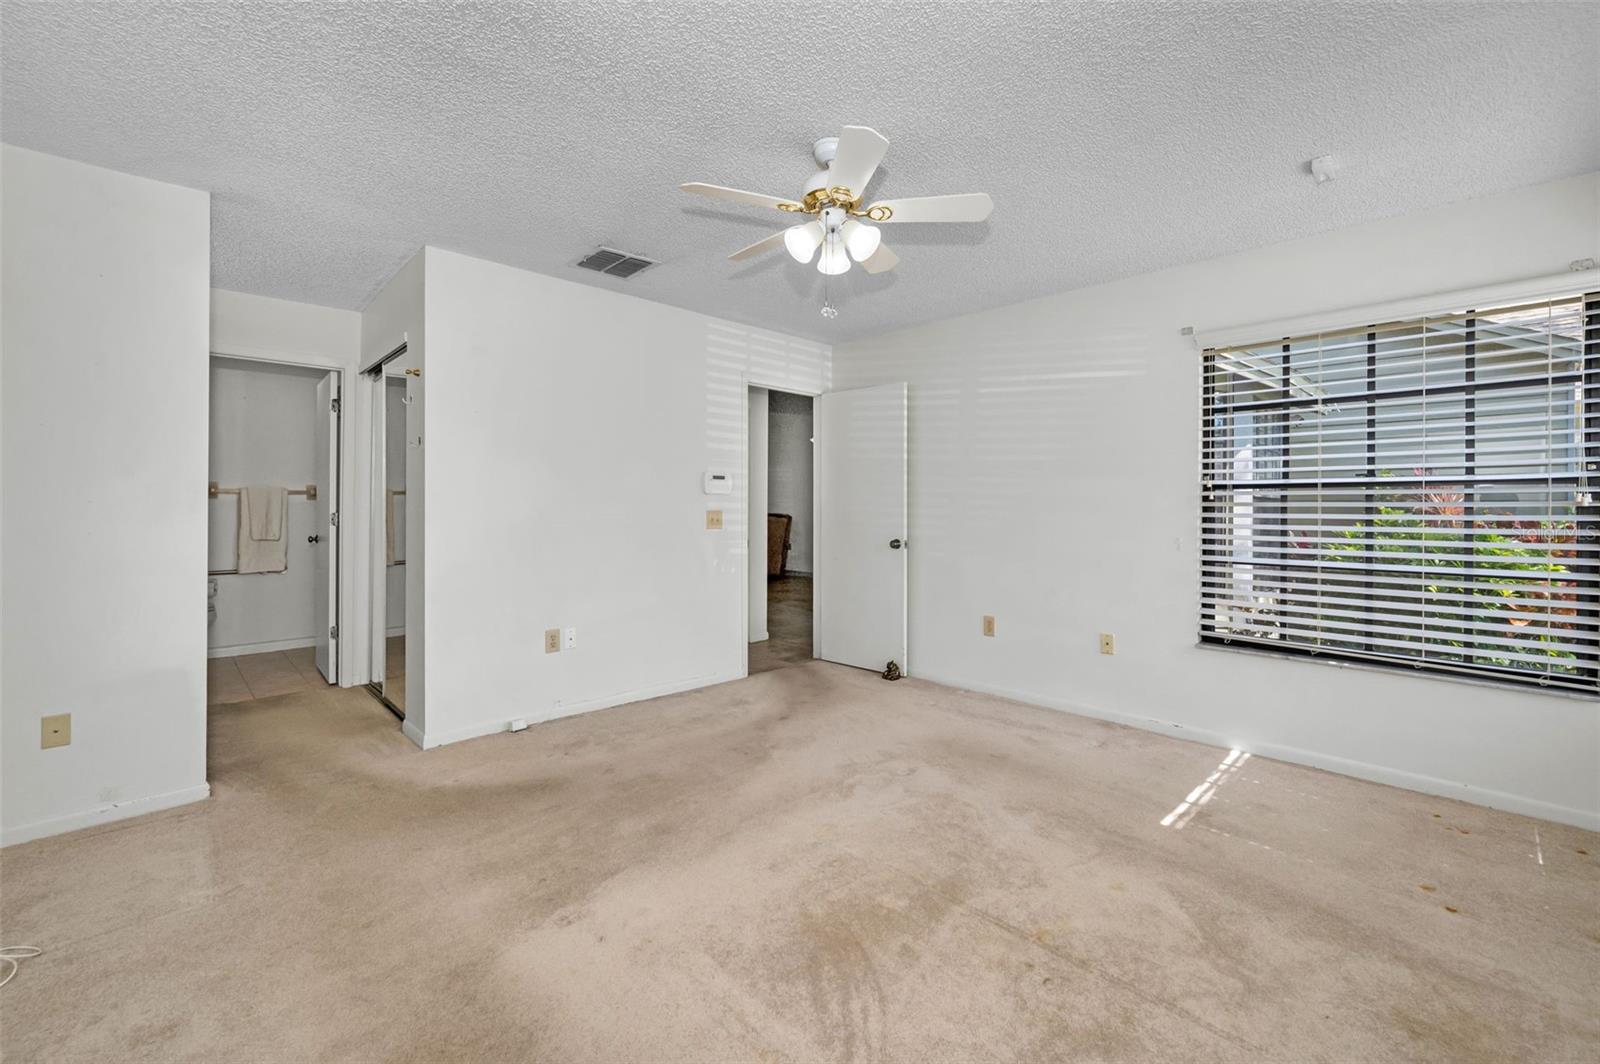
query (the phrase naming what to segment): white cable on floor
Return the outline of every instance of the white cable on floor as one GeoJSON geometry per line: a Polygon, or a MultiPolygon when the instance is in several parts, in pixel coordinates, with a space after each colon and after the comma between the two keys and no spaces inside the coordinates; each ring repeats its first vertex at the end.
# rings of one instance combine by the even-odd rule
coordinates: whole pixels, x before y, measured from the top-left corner
{"type": "Polygon", "coordinates": [[[28,946],[13,946],[9,947],[0,947],[0,967],[3,967],[3,974],[0,974],[0,988],[7,984],[18,970],[20,960],[39,956],[43,952],[40,948],[28,946]]]}

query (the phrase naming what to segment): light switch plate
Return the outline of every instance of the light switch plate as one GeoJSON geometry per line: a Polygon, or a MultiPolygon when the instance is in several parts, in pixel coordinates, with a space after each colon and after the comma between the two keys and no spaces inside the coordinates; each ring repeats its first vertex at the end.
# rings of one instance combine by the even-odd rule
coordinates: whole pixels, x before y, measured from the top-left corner
{"type": "Polygon", "coordinates": [[[66,746],[71,743],[71,713],[45,716],[41,718],[41,749],[47,749],[66,746]]]}
{"type": "Polygon", "coordinates": [[[546,653],[555,653],[560,651],[562,647],[562,634],[560,628],[553,628],[545,630],[544,645],[546,653]]]}
{"type": "Polygon", "coordinates": [[[982,620],[982,634],[986,637],[995,637],[995,618],[991,615],[985,615],[982,620]]]}
{"type": "Polygon", "coordinates": [[[709,530],[721,530],[723,527],[723,511],[719,510],[706,510],[706,528],[709,530]]]}

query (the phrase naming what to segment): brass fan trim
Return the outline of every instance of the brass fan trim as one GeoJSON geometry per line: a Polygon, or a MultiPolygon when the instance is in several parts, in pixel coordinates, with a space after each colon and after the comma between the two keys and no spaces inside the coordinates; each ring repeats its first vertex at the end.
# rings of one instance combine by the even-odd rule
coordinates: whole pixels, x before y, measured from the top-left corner
{"type": "Polygon", "coordinates": [[[818,189],[808,193],[800,204],[780,203],[778,209],[793,213],[820,214],[823,209],[830,207],[838,207],[855,217],[864,217],[877,222],[889,221],[894,211],[886,205],[879,204],[863,210],[860,205],[861,197],[847,188],[837,186],[832,188],[818,189]]]}

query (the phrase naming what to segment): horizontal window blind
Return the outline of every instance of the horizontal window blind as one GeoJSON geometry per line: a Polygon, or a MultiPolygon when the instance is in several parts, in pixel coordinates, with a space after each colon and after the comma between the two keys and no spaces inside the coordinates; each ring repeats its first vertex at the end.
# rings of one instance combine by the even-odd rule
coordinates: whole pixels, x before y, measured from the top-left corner
{"type": "Polygon", "coordinates": [[[1600,693],[1600,546],[1591,478],[1600,476],[1600,292],[1205,350],[1202,405],[1201,639],[1600,693]]]}

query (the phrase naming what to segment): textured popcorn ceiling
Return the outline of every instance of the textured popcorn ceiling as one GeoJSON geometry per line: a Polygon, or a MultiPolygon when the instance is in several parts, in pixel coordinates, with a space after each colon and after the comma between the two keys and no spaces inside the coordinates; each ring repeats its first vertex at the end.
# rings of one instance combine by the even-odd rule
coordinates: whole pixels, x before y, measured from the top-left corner
{"type": "Polygon", "coordinates": [[[357,309],[424,243],[821,340],[843,339],[1600,168],[1600,4],[1470,3],[963,3],[579,2],[482,5],[31,3],[4,4],[2,137],[16,144],[213,192],[214,284],[231,289],[357,309]],[[785,215],[697,200],[675,190],[690,179],[794,196],[811,170],[810,142],[849,123],[873,125],[892,141],[873,196],[990,191],[997,209],[981,226],[885,226],[901,267],[877,278],[856,270],[831,284],[841,316],[822,319],[820,275],[780,254],[738,265],[723,256],[783,226],[785,215]],[[661,258],[664,264],[626,283],[573,269],[570,264],[600,243],[661,258]],[[1305,162],[1327,152],[1341,159],[1341,178],[1317,188],[1305,162]],[[827,26],[828,15],[851,18],[848,31],[827,26]]]}

